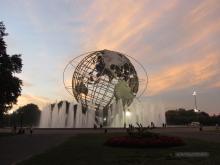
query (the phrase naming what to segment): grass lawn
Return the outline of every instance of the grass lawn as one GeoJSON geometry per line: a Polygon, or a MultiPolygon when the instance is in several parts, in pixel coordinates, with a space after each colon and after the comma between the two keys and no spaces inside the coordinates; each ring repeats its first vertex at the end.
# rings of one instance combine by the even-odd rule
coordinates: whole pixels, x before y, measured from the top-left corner
{"type": "MultiPolygon", "coordinates": [[[[175,164],[180,165],[203,165],[220,164],[220,143],[216,143],[200,141],[191,139],[185,139],[186,145],[181,147],[161,148],[160,149],[156,148],[135,149],[127,148],[115,148],[102,145],[108,137],[113,136],[113,134],[88,134],[86,135],[80,135],[71,138],[62,144],[49,150],[44,153],[34,156],[28,160],[19,163],[19,165],[29,165],[33,164],[38,165],[69,165],[73,164],[78,165],[140,165],[152,164],[157,165],[171,165],[175,164]],[[209,152],[210,156],[207,158],[177,158],[168,156],[176,152],[209,152]]],[[[114,134],[115,136],[120,135],[118,134],[114,134]]]]}

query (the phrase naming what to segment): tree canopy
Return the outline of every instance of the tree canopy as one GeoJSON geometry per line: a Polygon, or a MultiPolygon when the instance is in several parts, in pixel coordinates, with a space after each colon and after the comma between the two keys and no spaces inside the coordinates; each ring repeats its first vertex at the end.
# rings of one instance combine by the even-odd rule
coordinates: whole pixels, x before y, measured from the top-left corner
{"type": "Polygon", "coordinates": [[[0,126],[2,126],[3,114],[12,108],[13,104],[16,104],[18,96],[20,96],[22,88],[21,89],[22,84],[22,80],[15,76],[22,71],[22,62],[21,55],[19,54],[12,55],[8,55],[6,50],[7,46],[4,40],[4,37],[8,35],[5,31],[6,31],[5,25],[1,21],[0,24],[0,126]]]}
{"type": "Polygon", "coordinates": [[[21,121],[22,122],[22,126],[37,126],[39,122],[41,112],[38,107],[37,105],[33,104],[28,104],[26,105],[21,107],[16,110],[11,116],[11,122],[12,122],[11,124],[19,126],[21,125],[21,121]]]}
{"type": "Polygon", "coordinates": [[[186,110],[182,108],[175,110],[168,110],[165,115],[166,115],[166,120],[167,124],[172,125],[186,125],[191,123],[192,122],[199,122],[204,125],[211,125],[220,124],[220,115],[215,116],[209,116],[209,114],[205,112],[196,112],[192,109],[188,110],[186,110]]]}

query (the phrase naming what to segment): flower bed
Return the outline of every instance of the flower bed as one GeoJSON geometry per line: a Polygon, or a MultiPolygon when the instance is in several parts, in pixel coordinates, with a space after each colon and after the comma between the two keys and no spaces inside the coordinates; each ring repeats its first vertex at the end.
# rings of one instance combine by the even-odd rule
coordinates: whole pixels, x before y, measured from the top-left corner
{"type": "Polygon", "coordinates": [[[161,136],[159,134],[159,136],[147,138],[141,137],[122,136],[120,137],[113,137],[109,139],[105,142],[106,145],[111,146],[121,147],[138,148],[155,147],[166,147],[179,146],[184,145],[184,144],[183,140],[177,137],[161,136]]]}

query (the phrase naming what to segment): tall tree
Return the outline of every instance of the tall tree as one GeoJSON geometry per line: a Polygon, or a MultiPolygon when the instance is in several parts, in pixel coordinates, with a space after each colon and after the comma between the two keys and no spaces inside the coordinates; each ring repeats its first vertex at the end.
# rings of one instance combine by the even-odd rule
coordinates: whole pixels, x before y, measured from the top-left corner
{"type": "Polygon", "coordinates": [[[4,22],[0,22],[0,127],[2,126],[3,122],[3,116],[8,110],[12,108],[12,105],[17,103],[17,97],[21,95],[21,91],[22,81],[14,74],[19,73],[22,71],[22,62],[21,55],[8,55],[6,49],[7,48],[6,44],[4,40],[4,37],[8,35],[5,31],[6,29],[3,23],[4,22]]]}

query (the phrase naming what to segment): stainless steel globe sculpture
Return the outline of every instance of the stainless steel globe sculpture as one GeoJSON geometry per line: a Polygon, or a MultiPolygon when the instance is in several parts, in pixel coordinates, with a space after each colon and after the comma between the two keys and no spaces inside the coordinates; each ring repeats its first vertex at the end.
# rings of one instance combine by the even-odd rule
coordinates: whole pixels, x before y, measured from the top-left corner
{"type": "MultiPolygon", "coordinates": [[[[77,101],[82,104],[82,108],[85,110],[87,109],[102,110],[109,105],[114,97],[117,101],[119,99],[123,99],[125,104],[130,105],[133,99],[137,94],[139,87],[139,81],[137,73],[133,65],[127,56],[121,53],[115,51],[105,50],[96,51],[84,54],[82,59],[78,63],[75,58],[67,65],[73,66],[74,70],[72,76],[71,85],[67,86],[65,80],[65,74],[64,77],[64,84],[67,91],[73,95],[77,101]],[[78,64],[75,66],[73,65],[78,64]]],[[[66,73],[67,66],[63,72],[66,73]]]]}

